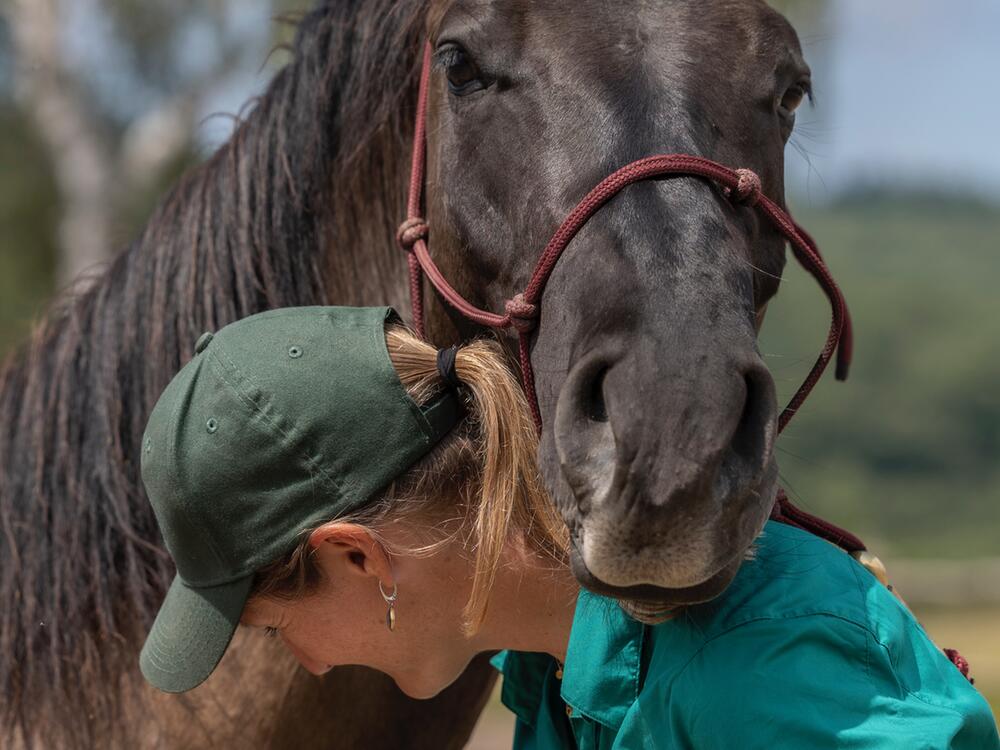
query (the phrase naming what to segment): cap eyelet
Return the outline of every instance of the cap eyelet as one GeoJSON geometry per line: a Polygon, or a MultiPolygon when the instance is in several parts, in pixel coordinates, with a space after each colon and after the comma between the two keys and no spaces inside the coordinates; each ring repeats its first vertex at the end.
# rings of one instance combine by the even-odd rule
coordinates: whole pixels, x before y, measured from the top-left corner
{"type": "Polygon", "coordinates": [[[211,433],[215,433],[218,428],[218,420],[213,417],[208,419],[206,423],[206,428],[207,432],[211,433]]]}
{"type": "Polygon", "coordinates": [[[288,350],[288,356],[294,359],[299,358],[303,355],[303,351],[301,347],[292,345],[288,350]]]}

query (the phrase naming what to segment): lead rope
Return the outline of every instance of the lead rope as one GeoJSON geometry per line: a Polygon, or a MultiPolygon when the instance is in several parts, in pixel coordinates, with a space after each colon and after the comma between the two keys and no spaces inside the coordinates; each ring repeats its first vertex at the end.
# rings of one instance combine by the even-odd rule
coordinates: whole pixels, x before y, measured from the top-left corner
{"type": "MultiPolygon", "coordinates": [[[[541,296],[555,265],[570,242],[593,215],[624,188],[636,182],[663,176],[694,176],[718,183],[733,203],[760,211],[788,240],[797,261],[816,280],[831,304],[831,322],[827,339],[807,377],[778,417],[778,433],[782,432],[813,389],[836,353],[835,378],[846,380],[853,352],[853,330],[846,302],[823,259],[815,240],[780,206],[763,193],[760,177],[750,169],[733,169],[699,156],[679,154],[654,155],[632,162],[603,179],[573,209],[546,245],[525,290],[505,302],[503,315],[480,309],[466,300],[447,281],[429,254],[428,241],[430,229],[421,212],[426,160],[426,120],[432,52],[431,43],[425,43],[417,102],[406,221],[397,230],[397,243],[407,254],[414,329],[420,337],[425,338],[423,288],[424,275],[447,303],[473,323],[500,330],[512,327],[517,331],[522,382],[536,428],[541,433],[542,425],[530,356],[530,336],[539,319],[541,296]]],[[[780,487],[770,518],[814,534],[844,549],[883,580],[884,568],[856,535],[794,506],[780,487]]],[[[956,650],[945,649],[950,660],[968,677],[968,664],[956,650]]]]}

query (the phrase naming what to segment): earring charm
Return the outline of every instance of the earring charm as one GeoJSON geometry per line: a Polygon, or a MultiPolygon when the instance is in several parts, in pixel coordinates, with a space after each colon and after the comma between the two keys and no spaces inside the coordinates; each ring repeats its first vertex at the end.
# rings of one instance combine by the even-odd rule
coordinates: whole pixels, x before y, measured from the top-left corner
{"type": "Polygon", "coordinates": [[[385,618],[385,622],[386,626],[390,631],[394,631],[396,618],[395,613],[395,605],[398,595],[398,587],[394,582],[392,593],[388,594],[384,591],[381,580],[378,581],[379,592],[388,606],[388,609],[385,618]]]}

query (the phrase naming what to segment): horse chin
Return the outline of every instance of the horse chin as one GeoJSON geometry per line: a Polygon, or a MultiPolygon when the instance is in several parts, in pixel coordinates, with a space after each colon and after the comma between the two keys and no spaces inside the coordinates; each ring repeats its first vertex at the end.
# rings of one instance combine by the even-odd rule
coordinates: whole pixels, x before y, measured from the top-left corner
{"type": "Polygon", "coordinates": [[[737,557],[700,583],[689,587],[679,588],[662,587],[651,584],[641,584],[629,586],[615,586],[604,583],[590,572],[574,544],[570,551],[570,565],[572,573],[582,586],[595,593],[617,600],[624,611],[636,620],[649,624],[655,624],[671,618],[682,607],[707,602],[722,594],[736,576],[745,556],[742,551],[737,557]]]}
{"type": "Polygon", "coordinates": [[[591,570],[586,561],[583,542],[585,533],[580,522],[571,523],[569,561],[572,574],[583,587],[595,593],[617,600],[622,609],[632,618],[647,624],[655,624],[674,617],[684,607],[708,602],[721,595],[734,579],[744,561],[752,557],[754,542],[762,531],[770,515],[777,489],[777,464],[771,460],[763,478],[753,491],[746,494],[743,503],[731,502],[729,521],[736,521],[727,537],[731,545],[728,554],[723,553],[699,578],[679,586],[661,585],[649,580],[632,582],[610,583],[591,570]]]}

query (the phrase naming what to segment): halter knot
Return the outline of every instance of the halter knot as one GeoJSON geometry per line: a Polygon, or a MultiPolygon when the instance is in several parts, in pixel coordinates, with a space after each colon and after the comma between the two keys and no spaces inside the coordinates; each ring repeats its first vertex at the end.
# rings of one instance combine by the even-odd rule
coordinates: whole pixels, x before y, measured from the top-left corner
{"type": "Polygon", "coordinates": [[[758,203],[762,192],[762,185],[760,177],[753,171],[748,169],[741,168],[736,170],[738,178],[738,183],[735,189],[728,192],[732,201],[752,207],[758,203]]]}
{"type": "Polygon", "coordinates": [[[955,649],[946,648],[942,650],[948,658],[956,667],[960,672],[969,682],[974,684],[974,679],[969,676],[970,668],[968,661],[955,649]]]}
{"type": "Polygon", "coordinates": [[[536,326],[539,313],[538,306],[527,302],[524,297],[524,293],[519,293],[505,303],[505,311],[511,325],[520,333],[527,333],[533,330],[536,326]]]}
{"type": "Polygon", "coordinates": [[[406,220],[398,228],[396,236],[397,242],[400,248],[407,252],[411,252],[415,243],[419,240],[426,240],[429,235],[429,226],[423,218],[419,217],[414,217],[406,220]]]}

